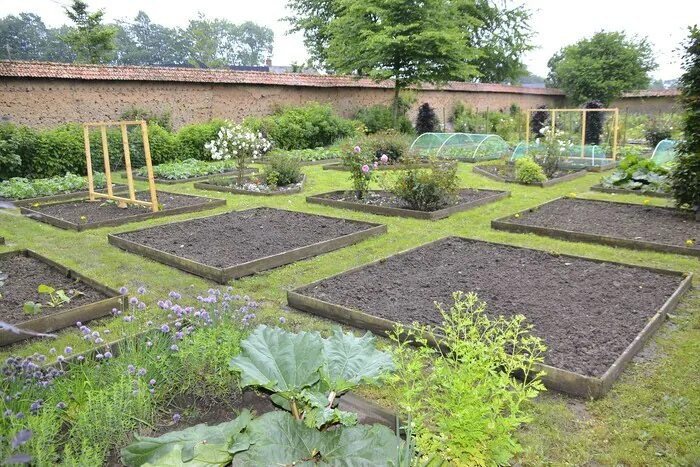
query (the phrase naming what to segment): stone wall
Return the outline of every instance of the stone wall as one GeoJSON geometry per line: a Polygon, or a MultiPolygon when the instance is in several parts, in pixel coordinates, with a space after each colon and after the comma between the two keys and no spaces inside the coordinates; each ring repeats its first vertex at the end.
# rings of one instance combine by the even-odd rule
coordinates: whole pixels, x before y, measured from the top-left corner
{"type": "Polygon", "coordinates": [[[651,115],[662,113],[675,113],[681,110],[677,100],[677,96],[671,95],[662,95],[658,96],[626,96],[612,103],[612,107],[619,107],[622,116],[626,111],[631,114],[636,113],[651,115]]]}
{"type": "MultiPolygon", "coordinates": [[[[19,78],[0,76],[0,120],[40,127],[49,127],[64,123],[115,120],[124,111],[133,107],[143,108],[156,112],[171,111],[175,128],[217,117],[239,120],[249,115],[267,115],[280,105],[301,105],[310,101],[332,104],[338,113],[345,117],[352,117],[358,109],[375,104],[389,104],[393,97],[393,89],[378,87],[321,87],[263,84],[204,83],[186,82],[53,79],[45,78],[19,78]]],[[[513,92],[485,90],[477,91],[427,89],[418,91],[419,98],[410,115],[414,120],[418,105],[428,101],[442,120],[443,114],[449,118],[455,102],[460,101],[479,110],[506,110],[514,103],[525,109],[544,104],[551,106],[564,106],[564,95],[543,93],[539,90],[525,91],[517,89],[513,92]]]]}

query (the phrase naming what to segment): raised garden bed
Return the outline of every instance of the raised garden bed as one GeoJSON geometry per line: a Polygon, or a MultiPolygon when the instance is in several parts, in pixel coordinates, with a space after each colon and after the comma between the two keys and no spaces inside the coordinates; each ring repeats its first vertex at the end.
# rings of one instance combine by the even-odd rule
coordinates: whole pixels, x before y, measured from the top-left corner
{"type": "Polygon", "coordinates": [[[492,228],[520,233],[531,233],[573,241],[580,241],[643,250],[647,250],[696,256],[700,256],[700,223],[689,214],[670,208],[627,203],[569,198],[558,198],[541,205],[491,221],[492,228]]]}
{"type": "Polygon", "coordinates": [[[459,199],[455,203],[433,211],[421,211],[410,209],[400,200],[389,192],[378,190],[370,191],[368,202],[364,203],[357,201],[353,192],[349,191],[335,191],[306,197],[308,203],[320,204],[337,208],[348,209],[382,215],[406,217],[430,220],[442,219],[456,213],[466,211],[510,196],[510,192],[506,191],[479,189],[462,189],[459,193],[459,199]]]}
{"type": "Polygon", "coordinates": [[[515,179],[515,167],[512,165],[494,165],[472,166],[473,173],[489,178],[493,180],[505,183],[514,183],[527,186],[549,187],[557,184],[569,181],[585,176],[587,172],[585,169],[577,170],[560,170],[556,172],[554,177],[544,182],[523,183],[515,179]]]}
{"type": "MultiPolygon", "coordinates": [[[[303,191],[303,187],[306,175],[302,174],[301,181],[295,184],[279,187],[273,191],[255,191],[238,188],[236,184],[238,179],[235,177],[217,178],[213,178],[205,182],[196,182],[193,187],[204,190],[258,196],[266,196],[289,195],[299,193],[303,191]]],[[[248,178],[246,182],[251,181],[248,178]]]]}
{"type": "MultiPolygon", "coordinates": [[[[76,191],[48,196],[20,199],[12,199],[0,197],[0,202],[8,202],[14,204],[16,207],[31,206],[38,203],[41,204],[74,199],[89,196],[89,191],[85,190],[79,190],[81,191],[76,191]]],[[[120,184],[113,184],[113,194],[119,194],[127,192],[128,188],[126,185],[120,184]]],[[[107,192],[106,188],[103,189],[95,190],[96,192],[103,193],[107,192]]]]}
{"type": "Polygon", "coordinates": [[[109,243],[130,252],[138,254],[193,274],[224,284],[234,279],[288,264],[347,246],[387,231],[386,225],[370,223],[269,208],[255,208],[245,210],[111,235],[109,235],[109,243]]]}
{"type": "Polygon", "coordinates": [[[442,317],[433,305],[435,301],[450,305],[454,291],[475,291],[486,304],[489,316],[524,314],[528,322],[534,325],[533,333],[543,339],[548,348],[545,359],[543,383],[549,388],[584,397],[601,397],[607,392],[627,364],[673,309],[683,294],[692,284],[692,274],[627,265],[455,237],[447,238],[371,263],[288,292],[289,306],[382,335],[397,323],[410,325],[414,322],[431,325],[440,324],[442,317]]]}
{"type": "MultiPolygon", "coordinates": [[[[412,168],[430,168],[433,166],[428,162],[421,162],[423,163],[415,164],[392,163],[386,164],[379,164],[375,170],[406,170],[412,168]]],[[[350,169],[342,163],[338,163],[328,164],[323,166],[323,170],[349,171],[350,169]]]]}
{"type": "Polygon", "coordinates": [[[647,197],[664,198],[668,199],[672,199],[673,197],[670,193],[658,192],[651,191],[643,192],[640,190],[634,190],[615,188],[609,188],[599,184],[591,187],[591,191],[602,192],[606,193],[619,194],[630,194],[639,195],[647,197]]]}
{"type": "MultiPolygon", "coordinates": [[[[302,161],[298,164],[301,166],[310,166],[328,164],[333,164],[340,163],[342,159],[336,158],[331,159],[325,159],[310,161],[302,161]]],[[[265,164],[269,164],[269,157],[268,159],[264,159],[260,161],[256,161],[257,163],[265,165],[265,164]]]]}
{"type": "MultiPolygon", "coordinates": [[[[86,199],[51,204],[41,205],[37,207],[21,207],[21,213],[37,220],[65,229],[81,231],[109,226],[116,226],[147,219],[206,210],[225,205],[225,200],[164,192],[157,192],[158,203],[162,208],[156,213],[152,212],[150,207],[129,204],[127,208],[119,208],[115,202],[100,200],[92,202],[86,199]]],[[[136,198],[145,201],[150,201],[150,192],[136,192],[136,198]]]]}
{"type": "MultiPolygon", "coordinates": [[[[219,173],[215,173],[201,176],[178,179],[156,178],[154,179],[156,183],[170,185],[179,184],[203,180],[207,180],[215,176],[224,176],[229,175],[233,176],[239,173],[235,168],[234,170],[229,170],[219,173]]],[[[249,174],[256,173],[260,170],[257,168],[248,168],[244,170],[244,174],[249,174]]],[[[133,175],[133,180],[148,181],[148,177],[145,176],[133,175]]],[[[122,178],[126,179],[126,175],[122,173],[122,178]]]]}
{"type": "MultiPolygon", "coordinates": [[[[44,333],[52,332],[73,325],[79,321],[84,322],[108,315],[116,308],[121,308],[123,298],[118,292],[29,250],[16,250],[0,254],[0,271],[7,275],[2,290],[3,297],[0,301],[0,320],[19,328],[44,333]],[[37,314],[29,314],[23,310],[24,303],[31,301],[37,303],[46,303],[48,296],[37,292],[37,288],[43,284],[58,290],[76,290],[84,294],[72,298],[70,302],[58,307],[43,306],[37,314]]],[[[16,334],[9,331],[0,331],[0,347],[32,337],[26,334],[16,334]]]]}

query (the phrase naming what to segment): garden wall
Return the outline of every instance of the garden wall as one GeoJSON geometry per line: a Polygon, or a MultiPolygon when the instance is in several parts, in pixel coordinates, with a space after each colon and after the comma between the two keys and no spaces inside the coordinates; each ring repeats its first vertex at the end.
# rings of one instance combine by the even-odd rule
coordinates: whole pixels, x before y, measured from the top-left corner
{"type": "Polygon", "coordinates": [[[662,113],[673,113],[677,112],[681,109],[678,103],[679,90],[671,89],[669,90],[647,90],[628,93],[623,94],[623,97],[612,103],[611,107],[618,107],[621,112],[638,113],[650,115],[654,115],[662,113]]]}
{"type": "MultiPolygon", "coordinates": [[[[123,111],[135,106],[158,112],[171,111],[175,128],[217,117],[239,120],[248,115],[267,115],[280,105],[300,105],[309,101],[330,102],[343,117],[352,117],[358,109],[379,103],[388,105],[393,97],[393,82],[378,83],[341,76],[283,74],[214,70],[143,67],[122,67],[1,61],[0,66],[0,120],[40,127],[49,127],[69,122],[116,120],[123,111]]],[[[418,105],[426,101],[435,108],[442,121],[444,112],[449,118],[454,102],[461,101],[480,110],[506,110],[514,103],[525,109],[541,105],[560,106],[564,105],[564,95],[556,89],[536,89],[486,84],[450,83],[440,90],[429,85],[418,91],[419,99],[409,115],[414,120],[418,105]]]]}

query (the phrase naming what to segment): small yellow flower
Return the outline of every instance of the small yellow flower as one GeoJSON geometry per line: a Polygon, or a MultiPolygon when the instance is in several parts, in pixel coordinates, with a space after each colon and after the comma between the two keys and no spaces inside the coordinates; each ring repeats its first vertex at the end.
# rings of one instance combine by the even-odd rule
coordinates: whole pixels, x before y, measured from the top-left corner
{"type": "Polygon", "coordinates": [[[568,195],[568,197],[575,197],[577,196],[576,193],[572,192],[571,191],[568,195]]]}
{"type": "Polygon", "coordinates": [[[649,203],[650,201],[649,199],[645,199],[643,202],[644,205],[645,203],[645,205],[649,203]]]}
{"type": "Polygon", "coordinates": [[[521,216],[519,214],[514,214],[516,215],[513,217],[518,218],[521,216]]]}
{"type": "Polygon", "coordinates": [[[695,242],[691,239],[687,239],[689,240],[686,240],[685,244],[689,246],[692,246],[694,243],[695,242]]]}
{"type": "Polygon", "coordinates": [[[86,216],[81,216],[80,220],[81,219],[82,220],[86,220],[86,216]]]}
{"type": "Polygon", "coordinates": [[[35,203],[34,202],[33,207],[38,207],[39,205],[38,201],[37,203],[35,203]]]}

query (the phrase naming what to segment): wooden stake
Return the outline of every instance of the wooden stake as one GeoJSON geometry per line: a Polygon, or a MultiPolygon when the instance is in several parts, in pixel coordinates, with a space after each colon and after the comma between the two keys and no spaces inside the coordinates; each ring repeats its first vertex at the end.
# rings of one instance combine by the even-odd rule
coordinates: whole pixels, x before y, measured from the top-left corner
{"type": "Polygon", "coordinates": [[[103,151],[105,168],[105,172],[107,188],[107,192],[109,196],[113,196],[113,192],[111,175],[111,171],[109,155],[108,148],[108,143],[106,130],[106,126],[100,126],[101,132],[103,151]]]}
{"type": "Polygon", "coordinates": [[[156,190],[151,158],[149,138],[148,137],[148,130],[146,121],[141,121],[141,127],[145,158],[147,169],[150,192],[152,207],[152,212],[158,212],[158,206],[156,190]]]}
{"type": "MultiPolygon", "coordinates": [[[[136,201],[134,187],[133,176],[131,166],[129,145],[128,141],[128,137],[127,128],[125,123],[121,123],[122,141],[123,143],[124,157],[126,168],[127,180],[129,191],[130,201],[136,201]]],[[[120,207],[126,207],[126,205],[120,205],[120,207]]]]}
{"type": "Polygon", "coordinates": [[[619,115],[619,111],[616,107],[614,115],[614,125],[615,125],[614,129],[613,146],[612,157],[615,162],[617,159],[617,145],[618,137],[619,115]]]}
{"type": "Polygon", "coordinates": [[[582,116],[581,135],[581,158],[585,158],[585,143],[586,121],[586,117],[587,111],[583,110],[582,116]]]}
{"type": "Polygon", "coordinates": [[[87,173],[89,192],[89,201],[95,201],[94,190],[93,175],[92,170],[91,157],[89,135],[89,130],[88,126],[83,125],[84,135],[84,139],[86,155],[87,173]]]}

